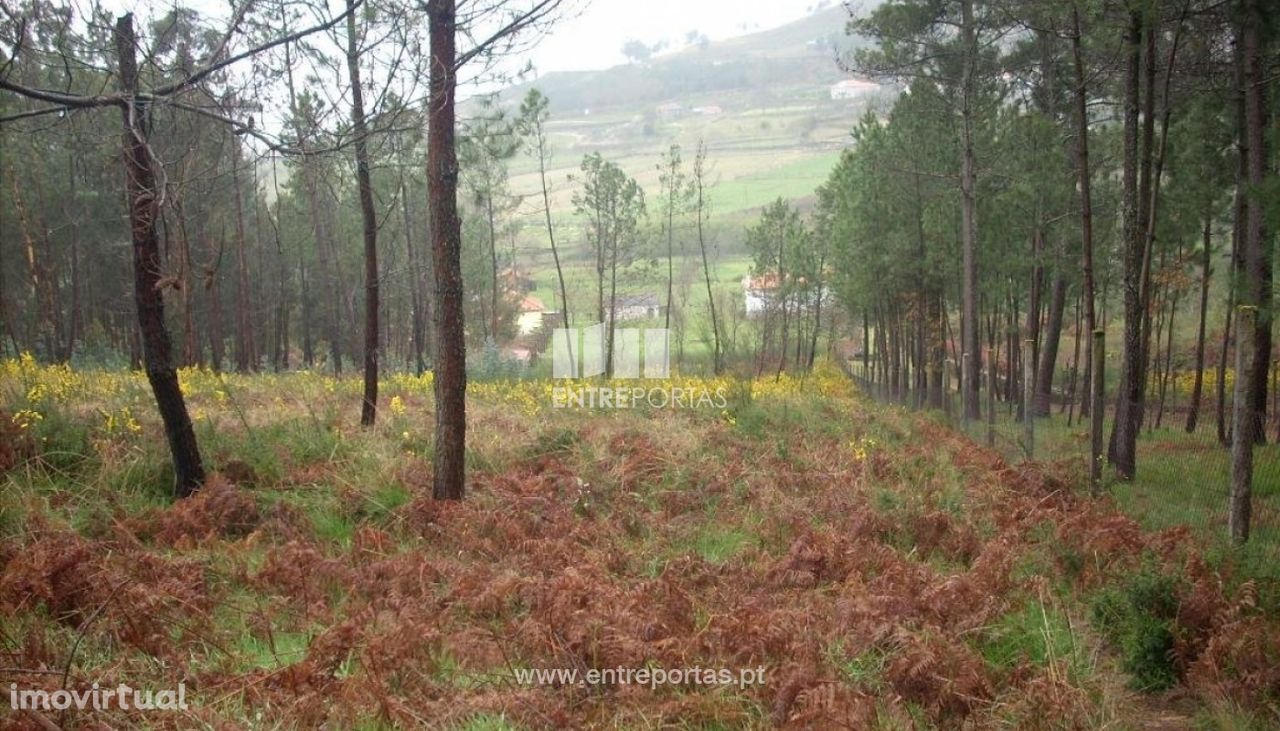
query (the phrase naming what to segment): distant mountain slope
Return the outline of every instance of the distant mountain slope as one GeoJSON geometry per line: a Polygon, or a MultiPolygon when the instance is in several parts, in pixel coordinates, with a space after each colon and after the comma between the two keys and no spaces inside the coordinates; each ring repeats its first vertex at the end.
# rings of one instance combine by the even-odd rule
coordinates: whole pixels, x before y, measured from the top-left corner
{"type": "MultiPolygon", "coordinates": [[[[850,15],[838,4],[782,26],[729,39],[704,43],[649,60],[598,71],[558,72],[505,89],[499,102],[510,110],[534,87],[548,97],[551,105],[546,176],[552,213],[570,265],[584,264],[586,232],[574,210],[573,196],[580,188],[579,168],[584,155],[599,152],[637,180],[653,201],[660,191],[657,163],[673,144],[681,147],[687,171],[699,143],[707,146],[710,214],[721,262],[730,272],[743,268],[742,231],[764,205],[780,196],[807,208],[841,153],[851,142],[850,131],[868,107],[884,106],[896,91],[869,83],[835,86],[852,78],[837,60],[862,44],[844,34],[850,15]]],[[[541,176],[532,156],[521,155],[509,162],[511,191],[522,198],[515,244],[524,266],[548,289],[554,273],[540,219],[542,212],[541,176]]]]}
{"type": "Polygon", "coordinates": [[[504,90],[500,96],[507,102],[520,99],[530,88],[535,86],[550,98],[554,116],[634,110],[680,99],[744,91],[794,91],[799,88],[820,89],[849,76],[836,63],[837,55],[850,50],[858,44],[844,33],[849,13],[838,4],[783,26],[734,38],[706,43],[639,63],[627,64],[596,71],[554,72],[504,90]]]}

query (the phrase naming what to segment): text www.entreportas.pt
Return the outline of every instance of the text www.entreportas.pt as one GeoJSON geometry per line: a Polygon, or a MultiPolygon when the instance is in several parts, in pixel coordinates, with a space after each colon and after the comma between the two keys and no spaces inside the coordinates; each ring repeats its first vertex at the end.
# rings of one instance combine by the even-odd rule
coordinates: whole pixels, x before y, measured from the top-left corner
{"type": "Polygon", "coordinates": [[[516,682],[521,685],[574,686],[639,685],[655,688],[662,686],[726,686],[742,688],[765,683],[765,667],[760,667],[738,669],[690,667],[669,669],[656,667],[579,668],[512,668],[516,682]]]}

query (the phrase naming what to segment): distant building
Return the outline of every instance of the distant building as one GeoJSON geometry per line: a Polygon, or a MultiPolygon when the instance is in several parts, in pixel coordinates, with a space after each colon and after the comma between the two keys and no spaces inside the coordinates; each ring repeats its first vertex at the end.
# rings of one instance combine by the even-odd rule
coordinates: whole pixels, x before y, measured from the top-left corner
{"type": "Polygon", "coordinates": [[[674,102],[667,102],[657,106],[656,109],[657,114],[663,117],[675,117],[683,115],[686,111],[684,106],[674,102]]]}
{"type": "Polygon", "coordinates": [[[530,348],[517,345],[501,348],[500,353],[504,360],[514,361],[526,366],[532,364],[536,356],[536,352],[530,348]]]}
{"type": "Polygon", "coordinates": [[[845,100],[854,99],[879,90],[881,86],[874,82],[856,79],[848,79],[833,84],[829,90],[831,100],[845,100]]]}
{"type": "Polygon", "coordinates": [[[529,294],[523,298],[520,305],[520,310],[517,320],[517,333],[522,336],[533,334],[542,327],[546,316],[551,313],[539,298],[529,294]]]}
{"type": "Polygon", "coordinates": [[[742,284],[746,306],[746,313],[749,318],[763,314],[773,301],[778,284],[778,279],[776,273],[769,273],[757,276],[745,275],[742,279],[742,284]]]}
{"type": "Polygon", "coordinates": [[[620,321],[656,318],[661,316],[661,306],[660,301],[656,295],[649,293],[633,295],[619,295],[616,300],[615,319],[620,321]]]}
{"type": "Polygon", "coordinates": [[[519,271],[518,269],[511,267],[506,269],[499,274],[499,280],[507,292],[517,295],[522,295],[532,291],[536,288],[536,284],[532,277],[519,271]]]}
{"type": "Polygon", "coordinates": [[[723,108],[717,105],[707,105],[692,108],[692,113],[705,116],[713,116],[723,114],[723,108]]]}
{"type": "MultiPolygon", "coordinates": [[[[747,275],[743,277],[742,282],[747,317],[753,317],[763,315],[774,305],[779,287],[779,279],[776,271],[754,276],[747,275]]],[[[830,294],[825,284],[818,293],[810,291],[806,296],[797,292],[792,294],[787,298],[792,306],[798,305],[807,309],[829,300],[830,294]]],[[[793,281],[801,291],[805,289],[806,279],[802,277],[793,281]]]]}

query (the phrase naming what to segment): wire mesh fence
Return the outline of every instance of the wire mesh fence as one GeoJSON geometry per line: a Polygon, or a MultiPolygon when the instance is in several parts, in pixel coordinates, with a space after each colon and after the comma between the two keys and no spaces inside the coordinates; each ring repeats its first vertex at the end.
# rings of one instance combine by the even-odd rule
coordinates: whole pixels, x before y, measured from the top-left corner
{"type": "MultiPolygon", "coordinates": [[[[1199,420],[1193,431],[1186,431],[1191,375],[1172,373],[1154,388],[1153,397],[1164,387],[1163,402],[1148,403],[1139,432],[1135,475],[1132,480],[1120,480],[1106,459],[1115,417],[1115,382],[1102,383],[1102,418],[1095,423],[1087,399],[1072,386],[1037,399],[1021,374],[1011,379],[1002,362],[993,370],[987,357],[979,371],[978,418],[965,418],[959,386],[959,365],[950,361],[934,388],[920,388],[916,372],[904,367],[896,380],[870,359],[849,362],[848,373],[864,394],[877,401],[928,412],[979,444],[998,451],[1010,465],[1030,459],[1055,463],[1056,468],[1078,475],[1081,488],[1093,484],[1098,493],[1112,497],[1120,508],[1152,530],[1184,525],[1212,546],[1228,546],[1232,464],[1230,437],[1232,388],[1225,388],[1224,419],[1220,419],[1213,372],[1204,374],[1199,420]],[[1101,426],[1098,482],[1089,480],[1094,430],[1101,426]],[[1026,419],[1028,402],[1035,405],[1032,419],[1026,419]],[[1226,421],[1221,438],[1219,421],[1226,421]]],[[[1250,532],[1246,552],[1265,563],[1280,560],[1280,445],[1275,437],[1280,429],[1277,411],[1269,408],[1266,435],[1272,439],[1254,448],[1250,532]]],[[[1084,387],[1071,374],[1063,381],[1084,387]]]]}

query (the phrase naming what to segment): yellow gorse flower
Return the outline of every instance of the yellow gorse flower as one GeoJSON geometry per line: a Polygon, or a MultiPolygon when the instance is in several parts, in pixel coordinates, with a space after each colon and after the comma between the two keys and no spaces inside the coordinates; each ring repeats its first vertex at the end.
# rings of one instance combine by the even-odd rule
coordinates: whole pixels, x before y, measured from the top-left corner
{"type": "Polygon", "coordinates": [[[391,397],[388,403],[388,407],[391,413],[397,416],[403,416],[406,412],[406,407],[399,394],[391,397]]]}

